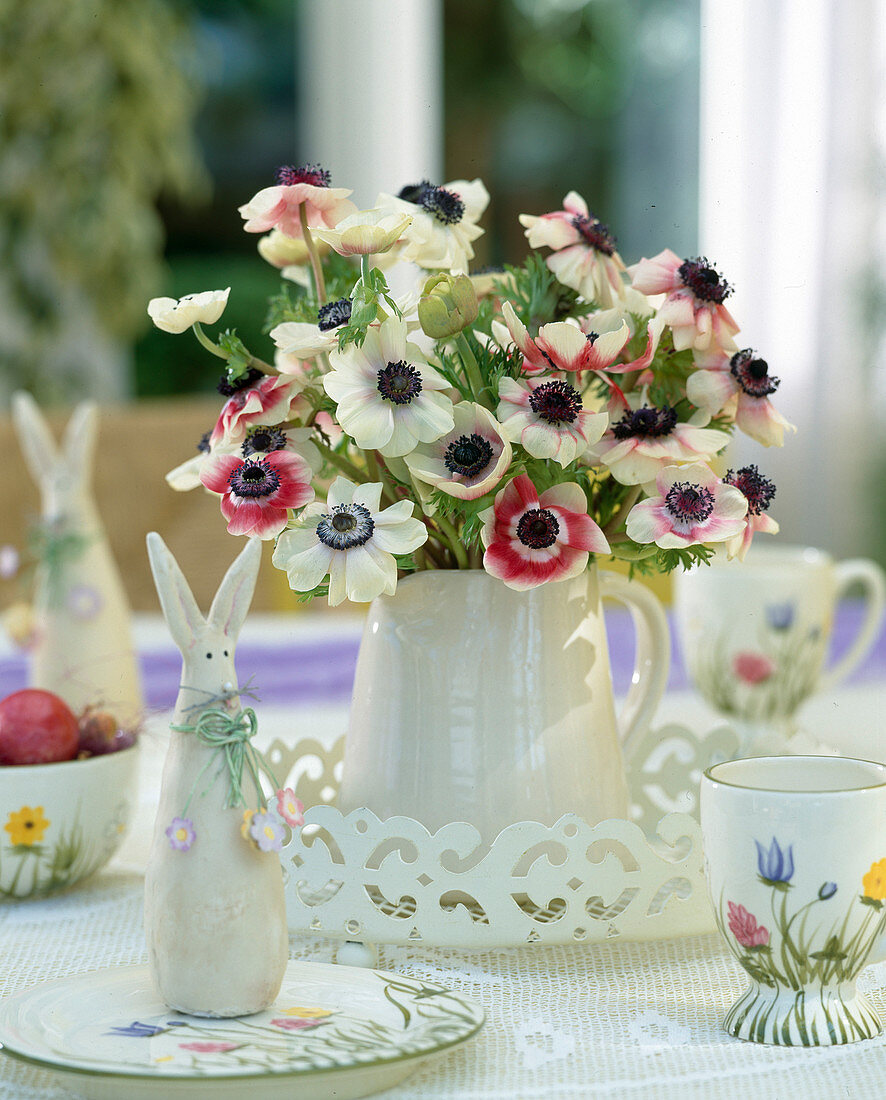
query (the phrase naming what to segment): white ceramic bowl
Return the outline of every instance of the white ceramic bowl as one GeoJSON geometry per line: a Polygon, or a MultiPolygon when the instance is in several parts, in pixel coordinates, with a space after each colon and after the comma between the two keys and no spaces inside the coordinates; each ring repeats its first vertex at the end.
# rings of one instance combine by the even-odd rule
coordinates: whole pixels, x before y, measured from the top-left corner
{"type": "Polygon", "coordinates": [[[95,872],[109,860],[126,833],[136,801],[138,744],[125,750],[86,759],[43,764],[0,767],[0,900],[35,897],[67,887],[95,872]]]}

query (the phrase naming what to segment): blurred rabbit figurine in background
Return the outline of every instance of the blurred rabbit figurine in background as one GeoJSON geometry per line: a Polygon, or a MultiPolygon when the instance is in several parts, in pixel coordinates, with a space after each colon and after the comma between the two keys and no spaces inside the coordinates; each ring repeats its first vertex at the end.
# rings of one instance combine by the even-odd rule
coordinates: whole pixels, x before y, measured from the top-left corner
{"type": "Polygon", "coordinates": [[[233,650],[251,601],[261,558],[261,541],[252,538],[228,570],[205,620],[176,561],[158,534],[147,535],[148,551],[159,599],[174,641],[183,653],[183,672],[173,720],[145,886],[145,923],[151,973],[160,995],[171,1008],[198,1016],[230,1017],[258,1012],[275,999],[289,958],[282,869],[277,852],[284,829],[265,811],[259,774],[263,765],[248,741],[255,729],[253,712],[240,709],[233,650]]]}
{"type": "Polygon", "coordinates": [[[13,394],[12,413],[24,458],[42,497],[34,605],[36,637],[31,654],[30,685],[59,694],[77,715],[89,706],[99,706],[113,714],[121,728],[133,729],[141,722],[143,703],[126,594],[92,495],[91,480],[97,433],[98,414],[95,402],[78,404],[66,427],[62,445],[59,449],[39,408],[29,393],[21,391],[13,394]]]}

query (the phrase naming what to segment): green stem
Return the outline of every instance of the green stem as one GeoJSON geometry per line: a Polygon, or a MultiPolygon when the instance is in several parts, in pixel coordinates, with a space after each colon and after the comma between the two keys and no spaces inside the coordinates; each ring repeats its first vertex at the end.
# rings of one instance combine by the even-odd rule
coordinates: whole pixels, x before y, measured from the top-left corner
{"type": "Polygon", "coordinates": [[[455,343],[459,350],[465,370],[467,380],[475,400],[494,412],[494,406],[490,401],[488,394],[488,389],[483,380],[479,366],[468,341],[463,332],[459,332],[455,337],[455,343]]]}
{"type": "Polygon", "coordinates": [[[227,361],[228,357],[227,353],[218,345],[211,340],[204,332],[200,322],[196,322],[191,326],[194,334],[198,340],[209,352],[218,357],[227,361]]]}
{"type": "Polygon", "coordinates": [[[371,480],[382,484],[382,497],[391,503],[395,503],[398,499],[383,463],[379,463],[380,457],[375,451],[365,451],[367,467],[371,480]]]}
{"type": "Polygon", "coordinates": [[[306,204],[301,203],[299,207],[299,217],[305,243],[308,250],[313,274],[318,305],[326,303],[326,290],[322,267],[317,249],[307,223],[306,204]]]}
{"type": "Polygon", "coordinates": [[[455,557],[459,568],[469,568],[467,553],[453,524],[444,516],[438,513],[434,517],[434,521],[455,557]]]}
{"type": "Polygon", "coordinates": [[[629,490],[618,510],[603,528],[603,533],[608,538],[620,529],[628,513],[636,503],[641,493],[641,486],[636,485],[629,490]]]}
{"type": "Polygon", "coordinates": [[[358,483],[364,483],[368,480],[365,473],[357,467],[346,458],[318,440],[313,440],[314,444],[327,462],[336,467],[358,483]]]}

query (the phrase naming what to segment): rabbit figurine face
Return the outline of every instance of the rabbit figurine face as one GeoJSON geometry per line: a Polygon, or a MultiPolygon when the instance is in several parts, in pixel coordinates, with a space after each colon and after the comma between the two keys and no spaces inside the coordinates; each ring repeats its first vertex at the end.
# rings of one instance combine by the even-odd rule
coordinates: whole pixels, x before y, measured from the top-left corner
{"type": "MultiPolygon", "coordinates": [[[[289,956],[282,873],[277,852],[261,852],[242,834],[243,806],[229,805],[229,778],[215,755],[219,750],[199,738],[196,727],[202,711],[226,708],[234,714],[239,711],[233,648],[248,610],[261,558],[261,540],[249,540],[220,585],[207,618],[202,616],[181,570],[158,534],[150,533],[146,542],[160,602],[172,635],[183,656],[183,671],[163,778],[145,889],[145,923],[151,973],[159,993],[170,1007],[196,1015],[225,1017],[254,1013],[267,1006],[277,994],[289,956]],[[175,819],[181,821],[185,805],[191,838],[185,851],[170,844],[168,828],[175,819]]],[[[258,806],[259,793],[243,771],[243,791],[249,808],[258,806]]]]}
{"type": "Polygon", "coordinates": [[[176,723],[189,713],[193,716],[203,707],[226,705],[232,710],[237,707],[237,682],[234,659],[236,641],[250,605],[261,559],[261,541],[251,539],[229,570],[217,592],[207,617],[202,615],[180,568],[158,534],[153,532],[147,536],[148,552],[161,606],[173,639],[182,653],[183,665],[180,694],[176,706],[176,723]]]}

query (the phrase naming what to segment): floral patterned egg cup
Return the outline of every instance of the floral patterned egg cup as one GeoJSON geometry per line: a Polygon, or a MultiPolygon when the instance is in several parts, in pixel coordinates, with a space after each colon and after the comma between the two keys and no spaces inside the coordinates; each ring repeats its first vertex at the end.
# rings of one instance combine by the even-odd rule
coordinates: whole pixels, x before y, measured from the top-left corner
{"type": "Polygon", "coordinates": [[[794,545],[754,546],[746,561],[714,560],[709,567],[674,576],[676,616],[683,657],[692,682],[708,704],[732,721],[741,739],[740,755],[749,756],[777,752],[821,751],[816,744],[802,745],[794,714],[813,693],[830,691],[864,660],[877,637],[886,604],[886,583],[882,569],[872,561],[854,559],[837,563],[823,551],[794,545]],[[853,585],[862,588],[865,609],[855,637],[835,660],[828,664],[828,652],[837,604],[853,585]]]}
{"type": "Polygon", "coordinates": [[[867,998],[856,989],[856,978],[865,965],[886,958],[886,764],[840,757],[814,756],[783,756],[731,760],[706,770],[701,786],[701,819],[708,886],[720,932],[750,979],[750,986],[729,1009],[723,1023],[728,1034],[750,1041],[785,1046],[833,1046],[880,1035],[884,1026],[867,998]]]}

